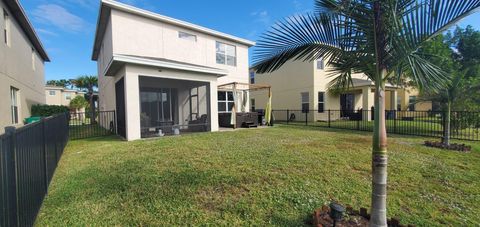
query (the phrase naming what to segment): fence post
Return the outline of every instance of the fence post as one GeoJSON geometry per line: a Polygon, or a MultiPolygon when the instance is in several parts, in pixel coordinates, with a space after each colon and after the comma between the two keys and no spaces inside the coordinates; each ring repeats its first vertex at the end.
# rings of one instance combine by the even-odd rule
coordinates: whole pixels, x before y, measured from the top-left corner
{"type": "Polygon", "coordinates": [[[19,226],[18,202],[17,197],[18,196],[17,189],[17,182],[16,159],[16,127],[5,127],[5,132],[6,136],[10,138],[10,149],[5,151],[5,162],[6,166],[5,170],[5,175],[7,178],[6,184],[7,200],[7,207],[6,212],[7,226],[19,226]]]}
{"type": "Polygon", "coordinates": [[[308,126],[308,114],[309,110],[306,110],[305,113],[305,125],[308,126]]]}
{"type": "Polygon", "coordinates": [[[328,126],[330,129],[331,125],[331,111],[329,108],[328,113],[328,126]]]}
{"type": "Polygon", "coordinates": [[[289,110],[288,108],[287,110],[287,117],[286,115],[287,119],[286,117],[287,120],[287,124],[289,124],[289,119],[290,119],[289,115],[290,117],[289,110]]]}
{"type": "Polygon", "coordinates": [[[393,110],[393,116],[394,126],[393,133],[396,134],[397,134],[397,110],[393,110]]]}
{"type": "Polygon", "coordinates": [[[45,193],[47,196],[48,192],[49,181],[48,166],[48,158],[47,135],[46,126],[46,122],[45,118],[42,118],[41,120],[42,128],[43,136],[42,134],[43,146],[43,150],[45,167],[44,172],[45,170],[45,193]]]}

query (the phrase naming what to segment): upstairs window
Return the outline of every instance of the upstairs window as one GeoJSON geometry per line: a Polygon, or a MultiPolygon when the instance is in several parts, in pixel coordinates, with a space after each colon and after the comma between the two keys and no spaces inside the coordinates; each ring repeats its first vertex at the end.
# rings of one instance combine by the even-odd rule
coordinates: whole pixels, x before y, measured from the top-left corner
{"type": "Polygon", "coordinates": [[[324,62],[322,58],[318,59],[317,59],[316,65],[317,63],[317,69],[319,70],[323,70],[324,68],[324,62]]]}
{"type": "Polygon", "coordinates": [[[65,94],[65,99],[67,100],[71,100],[71,94],[65,94]]]}
{"type": "Polygon", "coordinates": [[[233,92],[229,91],[218,91],[218,111],[221,112],[227,112],[227,113],[232,111],[234,104],[234,99],[233,92]]]}
{"type": "Polygon", "coordinates": [[[19,122],[19,109],[18,94],[19,90],[16,88],[12,87],[10,88],[11,100],[11,114],[12,124],[18,124],[19,122]]]}
{"type": "Polygon", "coordinates": [[[325,109],[325,92],[318,92],[318,113],[324,113],[325,109]]]}
{"type": "Polygon", "coordinates": [[[309,111],[309,92],[302,92],[301,95],[301,103],[302,113],[308,113],[309,111]]]}
{"type": "Polygon", "coordinates": [[[250,84],[255,84],[255,72],[250,72],[250,84]]]}
{"type": "Polygon", "coordinates": [[[195,42],[197,41],[197,36],[189,33],[179,31],[178,33],[178,37],[181,39],[183,39],[195,42]]]}
{"type": "Polygon", "coordinates": [[[55,96],[56,95],[56,91],[49,91],[49,95],[51,96],[55,96]]]}
{"type": "Polygon", "coordinates": [[[10,43],[9,37],[10,35],[9,28],[10,30],[10,19],[9,15],[5,9],[3,9],[4,25],[4,43],[7,45],[11,44],[10,43]]]}
{"type": "Polygon", "coordinates": [[[218,64],[222,64],[232,66],[236,66],[236,47],[232,45],[230,45],[216,41],[216,63],[218,64]]]}

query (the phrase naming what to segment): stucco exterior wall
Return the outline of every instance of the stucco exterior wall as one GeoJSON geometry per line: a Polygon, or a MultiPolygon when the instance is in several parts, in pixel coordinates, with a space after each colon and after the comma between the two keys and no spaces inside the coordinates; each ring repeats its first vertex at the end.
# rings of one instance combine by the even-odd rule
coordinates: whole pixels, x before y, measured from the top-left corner
{"type": "Polygon", "coordinates": [[[56,105],[69,106],[71,101],[72,100],[77,96],[82,96],[82,98],[85,94],[86,93],[75,91],[62,89],[54,88],[48,88],[47,86],[45,90],[46,104],[51,105],[56,105]],[[50,91],[55,91],[55,94],[53,95],[50,94],[50,91]],[[66,99],[68,95],[70,95],[70,99],[66,99]]]}
{"type": "Polygon", "coordinates": [[[228,71],[228,75],[218,79],[218,84],[224,84],[232,82],[237,82],[248,83],[248,47],[244,45],[232,42],[218,37],[190,30],[185,28],[164,23],[151,19],[113,9],[111,15],[111,21],[113,40],[113,54],[131,55],[160,58],[183,62],[215,68],[224,69],[228,71]],[[237,62],[236,66],[230,66],[216,63],[216,41],[236,46],[237,62]],[[196,42],[178,38],[178,32],[184,32],[195,35],[197,38],[196,42]]]}
{"type": "Polygon", "coordinates": [[[43,60],[37,52],[33,53],[34,60],[32,61],[32,48],[33,46],[15,19],[5,6],[2,0],[0,2],[0,28],[2,32],[2,36],[0,36],[0,133],[3,133],[4,127],[12,125],[11,110],[11,101],[10,88],[13,87],[19,89],[19,124],[16,126],[22,125],[23,119],[31,116],[31,106],[37,104],[43,104],[46,102],[44,90],[44,85],[45,81],[44,74],[44,64],[43,60]],[[4,44],[3,31],[5,24],[3,14],[3,9],[7,10],[10,16],[9,37],[9,45],[4,44]]]}

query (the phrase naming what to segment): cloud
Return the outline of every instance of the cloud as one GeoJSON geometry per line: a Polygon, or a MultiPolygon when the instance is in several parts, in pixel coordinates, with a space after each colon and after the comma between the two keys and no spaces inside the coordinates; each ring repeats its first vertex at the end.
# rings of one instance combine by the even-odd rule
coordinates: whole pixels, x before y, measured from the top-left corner
{"type": "Polygon", "coordinates": [[[41,29],[36,29],[36,33],[37,32],[40,34],[52,36],[58,36],[58,34],[54,32],[44,29],[39,28],[41,29]]]}
{"type": "Polygon", "coordinates": [[[292,2],[296,11],[301,11],[303,10],[303,6],[301,2],[298,0],[293,0],[293,2],[292,2]]]}
{"type": "Polygon", "coordinates": [[[269,26],[271,23],[271,18],[268,12],[269,11],[263,10],[265,11],[256,11],[251,13],[250,15],[253,17],[255,17],[255,22],[261,23],[261,24],[265,26],[269,26]]]}
{"type": "Polygon", "coordinates": [[[33,10],[32,14],[35,20],[40,23],[52,25],[65,31],[75,33],[85,31],[89,25],[86,21],[81,18],[70,12],[66,9],[59,5],[53,4],[47,4],[43,5],[39,5],[35,10],[33,10]]]}

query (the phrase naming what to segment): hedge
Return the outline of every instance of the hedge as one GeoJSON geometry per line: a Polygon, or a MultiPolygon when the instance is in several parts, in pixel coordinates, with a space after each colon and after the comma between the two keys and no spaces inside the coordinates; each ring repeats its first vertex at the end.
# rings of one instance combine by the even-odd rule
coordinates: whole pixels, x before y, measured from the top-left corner
{"type": "Polygon", "coordinates": [[[49,105],[33,105],[31,109],[31,115],[37,117],[46,117],[51,116],[62,113],[69,112],[69,108],[67,106],[49,105]]]}

